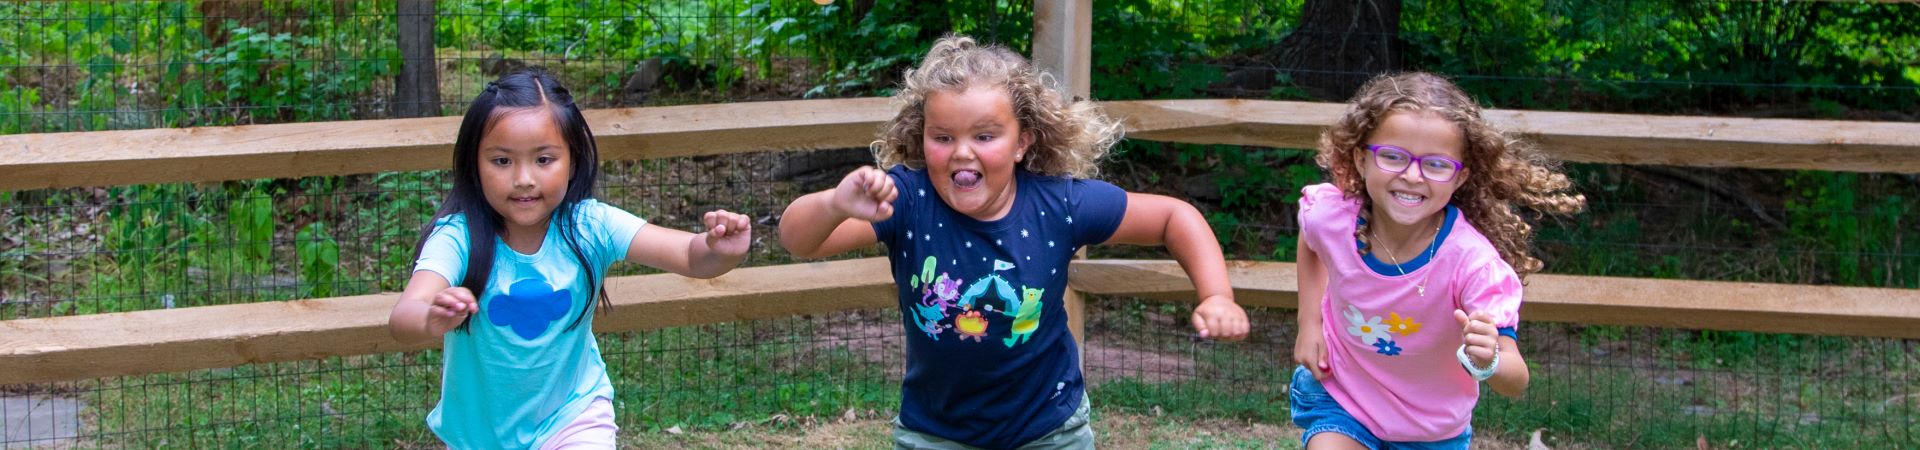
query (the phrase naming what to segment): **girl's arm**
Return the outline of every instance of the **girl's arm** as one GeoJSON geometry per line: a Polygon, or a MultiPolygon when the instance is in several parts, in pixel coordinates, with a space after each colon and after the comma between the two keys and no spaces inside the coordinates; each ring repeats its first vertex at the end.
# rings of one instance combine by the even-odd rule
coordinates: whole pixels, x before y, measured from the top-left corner
{"type": "Polygon", "coordinates": [[[1530,381],[1530,373],[1514,339],[1498,334],[1493,315],[1484,311],[1469,314],[1457,309],[1455,317],[1463,324],[1465,353],[1476,367],[1485,367],[1493,363],[1493,352],[1497,347],[1500,358],[1499,365],[1495,370],[1494,375],[1486,380],[1487,385],[1501,395],[1511,398],[1518,398],[1523,395],[1530,381]]]}
{"type": "Polygon", "coordinates": [[[750,245],[751,223],[746,216],[721,210],[707,212],[702,218],[707,232],[696,234],[659,226],[644,226],[635,234],[625,260],[695,278],[713,278],[728,272],[741,262],[750,245]]]}
{"type": "Polygon", "coordinates": [[[1501,342],[1501,364],[1496,370],[1495,375],[1487,380],[1488,385],[1496,392],[1508,398],[1519,398],[1523,396],[1530,382],[1530,371],[1520,352],[1516,341],[1509,337],[1501,336],[1497,339],[1501,342]]]}
{"type": "Polygon", "coordinates": [[[1141,245],[1165,245],[1193,281],[1200,301],[1192,317],[1193,327],[1204,337],[1231,340],[1242,339],[1248,330],[1248,321],[1244,310],[1235,303],[1222,252],[1214,234],[1202,215],[1191,205],[1183,201],[1159,195],[1128,193],[1126,210],[1118,228],[1107,242],[1141,245]]]}
{"type": "Polygon", "coordinates": [[[818,258],[843,253],[876,243],[878,239],[870,223],[888,219],[893,213],[892,202],[898,195],[892,179],[886,173],[872,167],[862,167],[850,173],[835,188],[805,195],[792,202],[783,214],[779,223],[781,244],[794,256],[804,258],[818,258]]]}
{"type": "Polygon", "coordinates": [[[1321,310],[1328,279],[1326,267],[1315,251],[1308,247],[1303,233],[1298,239],[1296,260],[1298,329],[1294,350],[1294,360],[1309,369],[1317,379],[1324,379],[1329,373],[1330,366],[1327,361],[1321,310]]]}
{"type": "Polygon", "coordinates": [[[405,343],[411,343],[439,338],[452,328],[456,327],[478,308],[473,294],[464,287],[450,287],[449,282],[438,273],[421,270],[415,272],[403,291],[390,316],[390,333],[395,340],[405,343]]]}

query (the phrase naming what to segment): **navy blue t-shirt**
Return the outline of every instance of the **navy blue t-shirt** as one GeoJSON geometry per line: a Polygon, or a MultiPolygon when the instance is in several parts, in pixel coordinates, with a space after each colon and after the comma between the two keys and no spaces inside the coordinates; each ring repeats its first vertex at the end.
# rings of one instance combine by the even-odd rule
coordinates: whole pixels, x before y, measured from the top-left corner
{"type": "Polygon", "coordinates": [[[907,338],[907,368],[902,389],[901,422],[906,428],[982,448],[1013,448],[1039,438],[1063,425],[1081,403],[1084,387],[1077,347],[1070,333],[1061,300],[1067,284],[1070,260],[1080,247],[1107,241],[1117,229],[1126,209],[1126,192],[1103,181],[1044,176],[1017,169],[1015,198],[1009,214],[995,221],[979,221],[952,210],[936,193],[926,171],[895,167],[889,171],[900,191],[890,219],[872,224],[879,241],[886,244],[898,290],[907,338]]]}

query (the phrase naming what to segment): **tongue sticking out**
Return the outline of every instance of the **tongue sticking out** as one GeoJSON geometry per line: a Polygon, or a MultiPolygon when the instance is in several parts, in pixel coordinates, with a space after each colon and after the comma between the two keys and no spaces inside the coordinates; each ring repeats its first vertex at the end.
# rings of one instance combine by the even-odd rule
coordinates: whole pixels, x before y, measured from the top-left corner
{"type": "Polygon", "coordinates": [[[977,187],[981,181],[980,173],[973,171],[959,171],[954,173],[952,179],[956,186],[962,188],[970,188],[977,187]]]}

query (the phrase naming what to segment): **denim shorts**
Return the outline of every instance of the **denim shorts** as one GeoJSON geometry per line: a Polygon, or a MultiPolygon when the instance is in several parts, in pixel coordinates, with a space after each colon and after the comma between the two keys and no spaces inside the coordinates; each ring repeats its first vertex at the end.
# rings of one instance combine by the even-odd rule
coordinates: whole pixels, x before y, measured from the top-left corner
{"type": "Polygon", "coordinates": [[[1464,450],[1468,448],[1472,432],[1471,426],[1458,436],[1445,440],[1429,442],[1390,442],[1381,440],[1368,430],[1337,403],[1307,368],[1298,365],[1293,374],[1289,389],[1290,407],[1293,422],[1304,430],[1301,436],[1302,448],[1315,435],[1325,432],[1334,432],[1348,437],[1373,450],[1401,449],[1416,450],[1464,450]]]}

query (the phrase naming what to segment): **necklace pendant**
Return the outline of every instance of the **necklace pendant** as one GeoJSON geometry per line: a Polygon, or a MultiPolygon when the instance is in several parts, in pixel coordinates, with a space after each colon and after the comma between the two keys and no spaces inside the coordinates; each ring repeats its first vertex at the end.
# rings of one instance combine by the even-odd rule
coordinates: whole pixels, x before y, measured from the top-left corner
{"type": "Polygon", "coordinates": [[[1416,285],[1417,289],[1417,294],[1422,297],[1424,297],[1424,284],[1416,285]]]}

